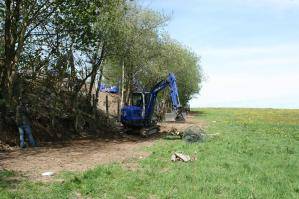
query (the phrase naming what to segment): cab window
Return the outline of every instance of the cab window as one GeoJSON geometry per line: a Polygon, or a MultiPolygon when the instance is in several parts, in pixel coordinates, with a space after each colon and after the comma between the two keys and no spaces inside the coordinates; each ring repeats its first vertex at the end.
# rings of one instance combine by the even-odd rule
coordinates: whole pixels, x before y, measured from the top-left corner
{"type": "Polygon", "coordinates": [[[143,105],[143,97],[141,93],[134,93],[132,96],[132,104],[133,106],[142,107],[143,105]]]}

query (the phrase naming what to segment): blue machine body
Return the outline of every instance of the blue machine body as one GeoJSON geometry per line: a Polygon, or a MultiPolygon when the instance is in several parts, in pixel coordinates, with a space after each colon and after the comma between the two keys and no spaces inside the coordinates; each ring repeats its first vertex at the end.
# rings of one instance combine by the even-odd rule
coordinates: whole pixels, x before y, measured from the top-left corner
{"type": "Polygon", "coordinates": [[[134,93],[132,97],[132,105],[128,106],[124,106],[121,111],[121,121],[125,126],[132,127],[148,127],[153,124],[152,117],[154,112],[154,108],[156,103],[157,96],[159,92],[167,87],[171,88],[170,89],[170,94],[172,105],[173,110],[178,111],[181,106],[179,99],[177,84],[175,75],[171,72],[166,79],[158,83],[152,88],[150,92],[140,93],[134,93]]]}

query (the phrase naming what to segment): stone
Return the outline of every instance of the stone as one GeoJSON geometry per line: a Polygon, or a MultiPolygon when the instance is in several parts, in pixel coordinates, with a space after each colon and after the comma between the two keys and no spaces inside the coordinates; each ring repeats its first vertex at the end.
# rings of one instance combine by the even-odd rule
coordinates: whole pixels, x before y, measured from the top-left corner
{"type": "Polygon", "coordinates": [[[42,176],[53,176],[54,174],[55,173],[51,171],[47,171],[47,172],[42,173],[42,176]]]}

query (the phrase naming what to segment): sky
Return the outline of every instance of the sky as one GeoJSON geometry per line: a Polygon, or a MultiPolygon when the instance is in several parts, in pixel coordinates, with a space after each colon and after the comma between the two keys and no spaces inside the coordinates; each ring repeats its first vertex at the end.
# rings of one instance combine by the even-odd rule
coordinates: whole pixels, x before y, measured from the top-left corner
{"type": "Polygon", "coordinates": [[[190,48],[200,56],[200,64],[205,74],[205,78],[200,93],[194,96],[191,102],[191,107],[246,107],[269,108],[299,108],[299,0],[140,0],[141,6],[160,11],[172,17],[165,29],[172,37],[190,48]]]}

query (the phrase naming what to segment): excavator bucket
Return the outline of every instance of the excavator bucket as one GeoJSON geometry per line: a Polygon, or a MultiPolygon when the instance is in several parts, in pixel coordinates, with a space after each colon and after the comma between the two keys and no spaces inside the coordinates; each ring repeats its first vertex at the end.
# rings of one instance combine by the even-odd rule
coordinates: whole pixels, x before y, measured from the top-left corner
{"type": "Polygon", "coordinates": [[[165,116],[165,122],[184,122],[186,117],[186,114],[184,112],[180,111],[176,112],[177,111],[174,111],[170,113],[166,113],[165,116]]]}
{"type": "Polygon", "coordinates": [[[165,116],[165,121],[168,122],[175,122],[176,120],[177,114],[174,112],[170,112],[172,113],[166,113],[165,116]]]}
{"type": "Polygon", "coordinates": [[[186,118],[186,113],[185,113],[181,112],[183,113],[177,114],[177,115],[175,119],[176,119],[176,122],[185,122],[186,118]]]}
{"type": "Polygon", "coordinates": [[[176,113],[177,113],[176,116],[175,120],[176,118],[176,122],[185,122],[186,118],[186,111],[185,113],[184,109],[180,108],[176,113]]]}

